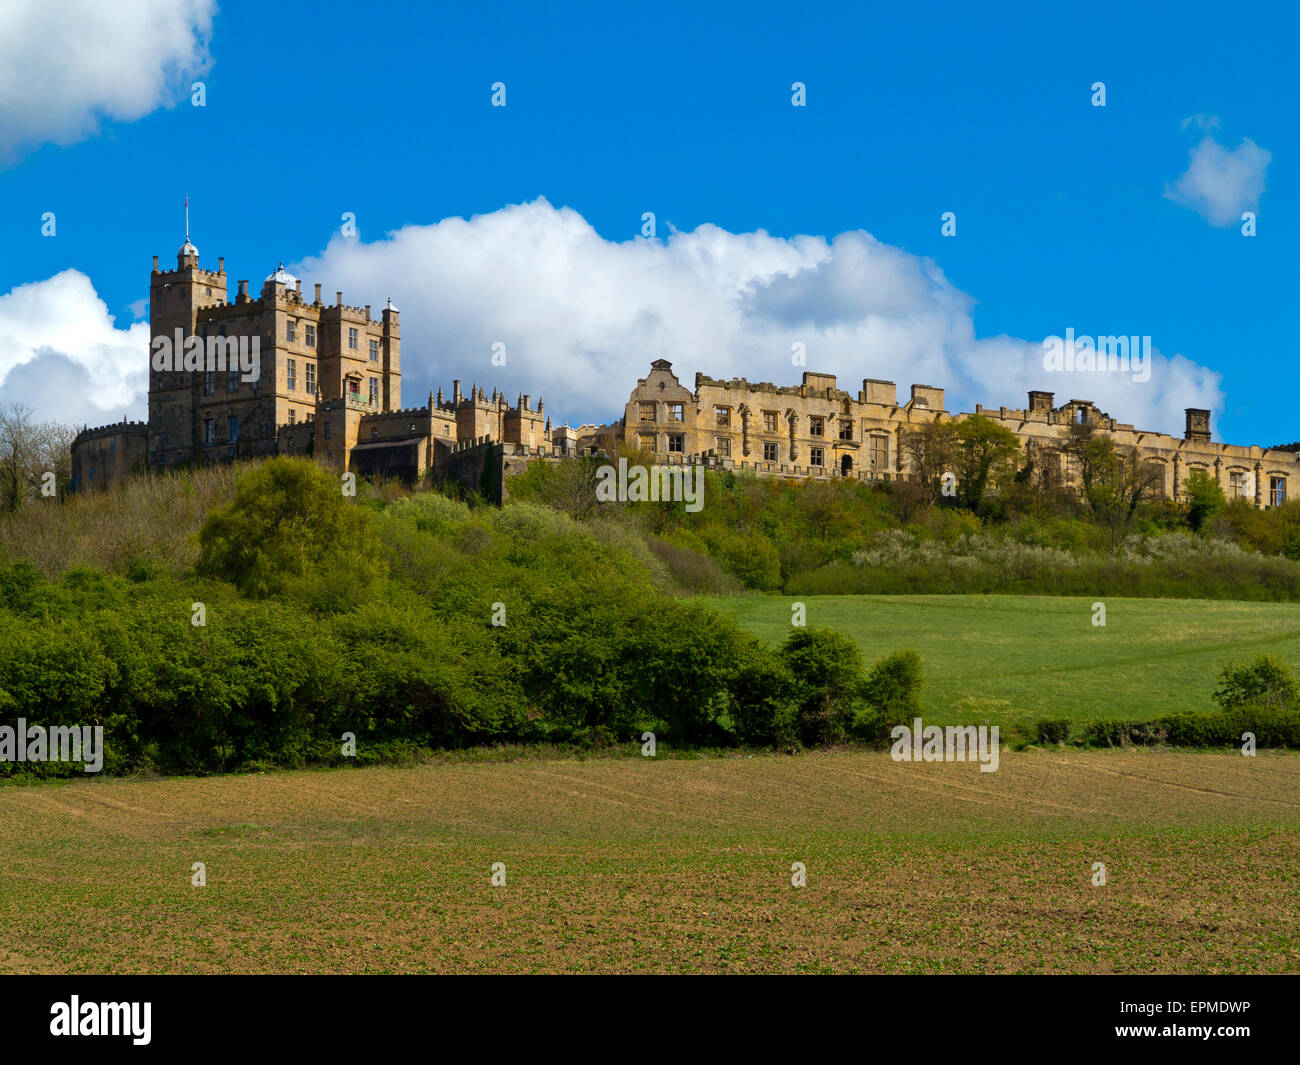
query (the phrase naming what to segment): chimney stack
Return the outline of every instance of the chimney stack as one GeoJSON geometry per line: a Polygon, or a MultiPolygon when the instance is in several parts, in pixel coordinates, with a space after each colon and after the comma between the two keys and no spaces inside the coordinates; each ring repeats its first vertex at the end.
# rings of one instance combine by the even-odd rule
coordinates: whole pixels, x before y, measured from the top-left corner
{"type": "Polygon", "coordinates": [[[158,256],[154,254],[153,259],[153,273],[159,273],[158,264],[158,256]]]}
{"type": "Polygon", "coordinates": [[[219,257],[219,265],[218,274],[224,274],[224,256],[219,257]]]}
{"type": "Polygon", "coordinates": [[[315,305],[321,305],[321,283],[315,283],[315,305]]]}

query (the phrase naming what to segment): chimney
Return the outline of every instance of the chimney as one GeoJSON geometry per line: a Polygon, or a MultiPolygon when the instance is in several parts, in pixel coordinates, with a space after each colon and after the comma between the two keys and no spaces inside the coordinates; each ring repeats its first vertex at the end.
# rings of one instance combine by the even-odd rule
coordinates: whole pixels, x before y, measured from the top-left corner
{"type": "Polygon", "coordinates": [[[297,279],[295,285],[295,290],[297,294],[299,303],[301,302],[302,284],[301,279],[297,279]]]}
{"type": "Polygon", "coordinates": [[[530,398],[529,394],[523,394],[522,399],[522,407],[521,409],[525,411],[529,409],[529,402],[530,398]]]}
{"type": "Polygon", "coordinates": [[[342,307],[342,294],[341,290],[336,290],[336,305],[342,307]]]}
{"type": "Polygon", "coordinates": [[[1205,409],[1187,408],[1185,412],[1186,417],[1185,440],[1193,441],[1209,442],[1211,438],[1210,427],[1210,411],[1205,409]]]}
{"type": "Polygon", "coordinates": [[[153,259],[153,273],[159,273],[158,264],[158,256],[154,254],[153,259]]]}
{"type": "Polygon", "coordinates": [[[237,302],[242,303],[249,302],[249,298],[247,288],[248,284],[248,280],[240,280],[238,283],[238,289],[237,302]]]}
{"type": "Polygon", "coordinates": [[[366,320],[368,323],[371,319],[370,317],[371,305],[365,305],[365,314],[366,320]]]}
{"type": "Polygon", "coordinates": [[[315,283],[315,305],[321,305],[321,283],[315,283]]]}
{"type": "Polygon", "coordinates": [[[460,380],[455,378],[453,381],[453,403],[457,404],[461,401],[462,395],[461,397],[460,380]]]}
{"type": "Polygon", "coordinates": [[[224,274],[224,256],[219,257],[219,265],[218,274],[224,274]]]}

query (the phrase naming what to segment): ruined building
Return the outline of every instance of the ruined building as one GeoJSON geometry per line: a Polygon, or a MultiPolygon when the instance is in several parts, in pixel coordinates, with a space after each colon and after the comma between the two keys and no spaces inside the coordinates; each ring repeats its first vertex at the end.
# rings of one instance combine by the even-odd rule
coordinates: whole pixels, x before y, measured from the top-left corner
{"type": "MultiPolygon", "coordinates": [[[[451,477],[502,502],[508,477],[536,461],[621,449],[642,451],[662,463],[693,463],[784,478],[848,478],[883,481],[912,477],[904,434],[929,422],[967,416],[946,411],[944,389],[915,383],[901,402],[894,382],[866,378],[856,395],[839,388],[834,375],[806,372],[796,387],[696,375],[694,391],[681,384],[668,361],[657,359],[632,391],[622,419],[606,426],[552,427],[541,401],[522,394],[512,406],[496,388],[489,397],[479,385],[429,395],[425,406],[402,408],[399,311],[388,302],[374,319],[369,305],[323,304],[320,284],[308,303],[300,281],[279,268],[267,277],[255,299],[241,280],[232,301],[222,258],[215,272],[200,269],[198,251],[186,237],[174,270],[160,271],[155,256],[150,289],[151,350],[148,423],[128,422],[82,431],[73,443],[73,490],[110,487],[138,470],[276,454],[308,455],[333,468],[414,482],[451,477]],[[193,353],[170,365],[158,354],[181,347],[192,340],[193,353]],[[229,357],[215,369],[209,365],[212,349],[229,357]],[[253,361],[253,346],[260,372],[241,372],[253,361]],[[248,361],[230,365],[236,348],[248,361]]],[[[1057,406],[1053,392],[1033,391],[1024,409],[975,409],[1009,429],[1043,462],[1061,465],[1050,473],[1060,484],[1075,480],[1059,448],[1073,423],[1089,423],[1161,467],[1165,496],[1176,499],[1190,471],[1202,468],[1222,485],[1227,496],[1271,508],[1290,498],[1300,475],[1300,455],[1296,451],[1217,443],[1211,439],[1208,410],[1188,409],[1183,438],[1136,429],[1079,398],[1057,406]]]]}
{"type": "MultiPolygon", "coordinates": [[[[932,421],[967,417],[946,411],[944,389],[913,383],[908,398],[900,400],[895,382],[865,378],[856,396],[838,387],[836,376],[804,371],[800,386],[781,386],[738,379],[718,380],[696,373],[694,392],[680,383],[666,360],[656,360],[631,393],[623,418],[609,433],[630,447],[654,454],[661,463],[692,462],[786,478],[839,477],[885,481],[912,476],[904,441],[906,433],[932,421]]],[[[1074,399],[1057,406],[1052,392],[1032,391],[1025,409],[976,407],[976,412],[1013,431],[1025,449],[1062,467],[1052,472],[1059,484],[1075,480],[1060,449],[1072,423],[1087,423],[1111,435],[1119,447],[1135,447],[1141,456],[1162,467],[1164,495],[1177,500],[1181,485],[1192,470],[1202,469],[1220,483],[1229,499],[1242,498],[1261,508],[1285,503],[1300,478],[1300,455],[1293,451],[1212,442],[1208,410],[1187,409],[1185,436],[1178,438],[1121,423],[1088,400],[1074,399]]]]}

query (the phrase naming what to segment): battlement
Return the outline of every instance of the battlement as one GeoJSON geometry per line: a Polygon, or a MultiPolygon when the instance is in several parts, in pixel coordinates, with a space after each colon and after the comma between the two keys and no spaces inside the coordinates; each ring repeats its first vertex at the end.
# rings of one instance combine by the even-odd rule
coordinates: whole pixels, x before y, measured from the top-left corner
{"type": "Polygon", "coordinates": [[[782,386],[769,382],[749,382],[746,378],[716,379],[698,372],[695,377],[696,398],[701,387],[711,387],[729,390],[753,392],[804,398],[819,398],[840,399],[849,395],[836,388],[834,376],[817,374],[811,375],[815,378],[829,380],[831,384],[822,388],[808,383],[794,386],[782,386]]]}
{"type": "Polygon", "coordinates": [[[166,282],[170,279],[177,281],[188,281],[195,278],[202,280],[209,279],[216,283],[223,283],[228,276],[224,270],[214,271],[194,267],[182,269],[162,270],[154,269],[151,273],[151,283],[166,282]]]}
{"type": "Polygon", "coordinates": [[[83,427],[74,438],[74,444],[87,440],[107,437],[124,433],[134,433],[147,434],[148,426],[147,421],[124,420],[119,422],[95,427],[83,427]]]}

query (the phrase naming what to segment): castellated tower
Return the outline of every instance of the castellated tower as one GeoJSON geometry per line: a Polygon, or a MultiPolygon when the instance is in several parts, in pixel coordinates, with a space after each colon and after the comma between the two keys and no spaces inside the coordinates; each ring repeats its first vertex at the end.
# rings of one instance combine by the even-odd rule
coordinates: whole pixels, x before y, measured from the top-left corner
{"type": "Polygon", "coordinates": [[[330,468],[415,482],[428,475],[443,476],[458,462],[463,476],[483,455],[465,457],[467,449],[495,448],[493,461],[503,465],[505,453],[538,456],[549,447],[551,430],[540,399],[535,410],[526,394],[512,408],[501,391],[475,385],[463,396],[456,380],[450,402],[430,394],[425,407],[403,408],[399,312],[389,299],[375,318],[370,305],[352,306],[336,291],[333,305],[323,302],[320,283],[308,297],[301,282],[279,265],[253,293],[244,279],[231,292],[223,258],[214,272],[200,268],[199,252],[186,233],[174,270],[161,270],[155,255],[151,272],[148,423],[126,422],[81,430],[72,446],[73,490],[107,489],[146,468],[162,469],[279,454],[310,456],[330,468]]]}
{"type": "Polygon", "coordinates": [[[155,468],[274,454],[286,449],[315,451],[322,460],[344,466],[358,438],[360,418],[401,408],[400,333],[397,308],[388,303],[379,322],[372,319],[370,307],[346,306],[339,291],[334,305],[325,306],[317,284],[314,299],[305,301],[301,281],[280,267],[266,277],[256,298],[243,279],[231,300],[223,258],[216,273],[200,269],[198,249],[186,237],[175,271],[159,271],[155,256],[150,291],[151,346],[149,400],[148,465],[155,468]],[[152,354],[159,351],[180,355],[190,337],[201,339],[205,358],[221,351],[226,364],[179,362],[158,369],[152,354]],[[243,371],[238,360],[240,353],[253,369],[243,371]]]}
{"type": "MultiPolygon", "coordinates": [[[[186,236],[186,241],[178,251],[176,270],[159,271],[158,257],[154,256],[150,284],[150,352],[154,352],[156,339],[164,337],[174,348],[178,334],[183,339],[196,335],[198,317],[202,308],[224,303],[227,296],[227,281],[222,258],[216,273],[200,269],[198,250],[186,236]]],[[[183,372],[155,370],[150,360],[148,407],[148,465],[164,467],[194,459],[198,442],[195,426],[196,382],[183,372]]]]}

